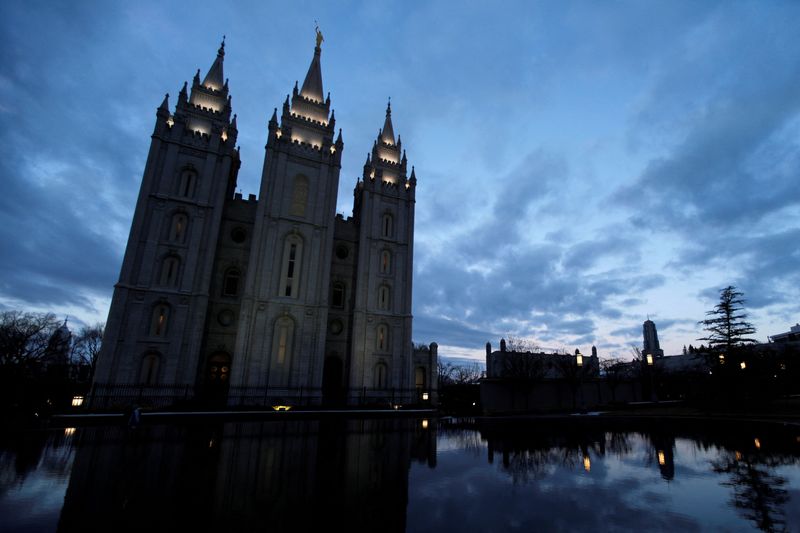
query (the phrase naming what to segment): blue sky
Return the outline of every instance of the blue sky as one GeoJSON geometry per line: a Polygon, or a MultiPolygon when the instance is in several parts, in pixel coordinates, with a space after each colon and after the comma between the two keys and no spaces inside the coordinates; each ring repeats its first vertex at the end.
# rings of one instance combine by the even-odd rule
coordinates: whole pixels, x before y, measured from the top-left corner
{"type": "Polygon", "coordinates": [[[325,35],[322,59],[324,89],[329,92],[345,142],[338,211],[350,214],[353,186],[382,121],[387,98],[392,97],[394,126],[418,174],[414,291],[414,339],[420,342],[438,341],[445,356],[480,357],[485,343],[509,334],[530,338],[544,347],[588,350],[594,343],[602,356],[630,357],[630,345],[641,345],[641,325],[648,315],[656,322],[663,349],[672,354],[703,335],[697,323],[715,302],[719,289],[732,283],[745,292],[749,314],[761,341],[800,320],[800,42],[797,38],[800,4],[793,2],[342,2],[237,2],[234,7],[216,2],[6,2],[0,4],[0,137],[0,307],[55,311],[85,322],[104,321],[121,262],[158,104],[168,91],[174,100],[183,82],[212,64],[222,34],[227,35],[225,69],[238,119],[242,161],[238,185],[244,194],[258,192],[268,118],[306,71],[313,52],[315,18],[325,35]]]}

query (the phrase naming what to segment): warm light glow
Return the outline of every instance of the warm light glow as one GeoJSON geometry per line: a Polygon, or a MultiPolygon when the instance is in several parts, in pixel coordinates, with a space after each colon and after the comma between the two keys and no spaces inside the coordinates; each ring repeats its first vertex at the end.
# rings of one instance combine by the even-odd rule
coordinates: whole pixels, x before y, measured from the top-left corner
{"type": "Polygon", "coordinates": [[[743,360],[740,364],[740,368],[744,370],[745,368],[746,370],[746,364],[743,360]]]}
{"type": "Polygon", "coordinates": [[[423,419],[421,425],[421,426],[423,429],[427,429],[429,424],[429,422],[427,419],[423,419]]]}
{"type": "Polygon", "coordinates": [[[222,140],[223,142],[227,141],[228,135],[227,136],[227,131],[224,129],[223,128],[221,135],[222,140]]]}
{"type": "Polygon", "coordinates": [[[735,451],[735,459],[736,461],[740,461],[742,459],[742,455],[741,452],[737,451],[735,451]]]}
{"type": "Polygon", "coordinates": [[[579,352],[577,352],[575,358],[576,356],[576,363],[578,367],[582,367],[583,363],[583,357],[581,353],[579,352]]]}
{"type": "Polygon", "coordinates": [[[398,409],[402,406],[399,404],[394,404],[393,407],[394,410],[400,410],[398,409]]]}
{"type": "Polygon", "coordinates": [[[276,129],[276,138],[280,139],[282,135],[282,133],[280,129],[276,129]]]}
{"type": "Polygon", "coordinates": [[[423,392],[422,395],[422,400],[424,401],[428,401],[429,397],[429,393],[425,392],[423,392]]]}
{"type": "Polygon", "coordinates": [[[590,472],[591,467],[591,463],[590,458],[588,455],[584,455],[583,460],[583,466],[586,472],[590,472]]]}
{"type": "Polygon", "coordinates": [[[658,450],[657,454],[658,456],[658,462],[660,466],[664,466],[666,462],[665,458],[665,454],[662,450],[658,450]]]}
{"type": "Polygon", "coordinates": [[[291,408],[291,406],[285,405],[276,405],[272,406],[273,410],[278,411],[289,411],[291,408]]]}
{"type": "Polygon", "coordinates": [[[81,407],[84,401],[84,396],[73,396],[71,404],[74,407],[81,407]]]}
{"type": "Polygon", "coordinates": [[[76,429],[77,428],[72,427],[68,427],[64,429],[64,435],[67,436],[71,436],[75,433],[76,429]]]}
{"type": "Polygon", "coordinates": [[[725,364],[725,356],[722,354],[719,355],[719,360],[720,364],[725,364]]]}
{"type": "Polygon", "coordinates": [[[759,439],[757,438],[754,439],[754,444],[757,450],[761,448],[761,444],[759,439]]]}
{"type": "Polygon", "coordinates": [[[647,355],[646,353],[646,359],[648,367],[653,365],[653,358],[652,354],[648,353],[647,355]]]}
{"type": "Polygon", "coordinates": [[[330,150],[331,154],[335,153],[336,149],[335,146],[332,145],[330,148],[330,150]]]}
{"type": "Polygon", "coordinates": [[[173,116],[170,115],[167,119],[166,122],[167,125],[170,129],[174,124],[174,120],[173,116]]]}

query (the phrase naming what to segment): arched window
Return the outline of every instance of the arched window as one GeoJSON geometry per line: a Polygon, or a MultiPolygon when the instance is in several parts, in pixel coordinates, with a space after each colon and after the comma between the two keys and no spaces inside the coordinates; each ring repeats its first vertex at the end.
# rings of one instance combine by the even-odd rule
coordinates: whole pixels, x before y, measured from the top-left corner
{"type": "Polygon", "coordinates": [[[376,333],[376,349],[379,351],[387,351],[389,344],[389,330],[386,324],[381,324],[377,326],[376,333]]]}
{"type": "Polygon", "coordinates": [[[393,233],[393,216],[389,213],[385,213],[382,218],[382,222],[381,231],[382,236],[388,238],[392,237],[393,233]]]}
{"type": "Polygon", "coordinates": [[[380,257],[380,273],[385,274],[389,274],[391,271],[391,261],[392,259],[390,250],[382,250],[380,257]]]}
{"type": "Polygon", "coordinates": [[[180,196],[189,198],[194,196],[197,179],[197,175],[195,171],[187,168],[182,171],[180,175],[178,194],[180,196]]]}
{"type": "Polygon", "coordinates": [[[391,291],[390,287],[387,285],[380,285],[378,292],[378,308],[382,310],[389,310],[390,307],[391,291]]]}
{"type": "Polygon", "coordinates": [[[290,360],[292,352],[292,345],[294,329],[294,321],[290,318],[285,316],[278,319],[275,323],[275,328],[273,342],[273,350],[275,354],[275,359],[278,365],[286,364],[290,360]]]}
{"type": "Polygon", "coordinates": [[[226,270],[223,281],[222,294],[225,296],[237,296],[238,292],[240,276],[240,271],[234,268],[226,270]]]}
{"type": "Polygon", "coordinates": [[[160,285],[168,287],[177,287],[180,267],[180,258],[176,255],[168,255],[163,259],[161,267],[160,285]]]}
{"type": "Polygon", "coordinates": [[[166,335],[169,321],[170,308],[168,304],[164,303],[158,303],[153,309],[153,311],[150,326],[150,335],[158,337],[163,337],[166,335]]]}
{"type": "Polygon", "coordinates": [[[418,389],[422,389],[426,388],[426,369],[423,367],[416,367],[415,372],[415,387],[418,389]]]}
{"type": "Polygon", "coordinates": [[[340,308],[344,307],[345,299],[345,287],[344,283],[340,282],[335,282],[332,286],[332,292],[331,305],[334,307],[340,308]]]}
{"type": "Polygon", "coordinates": [[[141,364],[139,376],[139,382],[148,385],[155,385],[158,381],[158,373],[160,365],[160,355],[156,352],[148,352],[143,358],[141,364]]]}
{"type": "Polygon", "coordinates": [[[185,213],[180,212],[174,214],[171,219],[169,235],[169,242],[183,243],[187,232],[188,218],[185,213]]]}
{"type": "Polygon", "coordinates": [[[386,389],[388,384],[388,369],[386,364],[381,362],[376,364],[375,368],[374,383],[374,388],[381,390],[386,389]]]}
{"type": "Polygon", "coordinates": [[[292,235],[286,239],[284,249],[282,270],[279,291],[279,295],[287,297],[297,298],[298,294],[300,272],[302,253],[302,241],[297,235],[292,235]]]}
{"type": "Polygon", "coordinates": [[[290,215],[300,217],[304,217],[308,198],[309,186],[309,182],[307,177],[301,174],[298,174],[293,181],[292,199],[290,209],[290,215]]]}

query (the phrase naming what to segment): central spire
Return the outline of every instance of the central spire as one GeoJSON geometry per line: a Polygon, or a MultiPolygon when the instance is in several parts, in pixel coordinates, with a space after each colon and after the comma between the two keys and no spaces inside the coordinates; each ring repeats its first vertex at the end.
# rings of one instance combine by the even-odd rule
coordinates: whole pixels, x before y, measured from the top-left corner
{"type": "Polygon", "coordinates": [[[385,121],[382,131],[380,140],[392,146],[395,145],[395,139],[391,117],[391,101],[389,100],[387,107],[385,121]]]}
{"type": "Polygon", "coordinates": [[[225,37],[224,35],[215,60],[204,79],[202,83],[203,86],[216,90],[221,90],[224,84],[223,67],[223,62],[225,53],[224,49],[225,45],[225,37]]]}
{"type": "Polygon", "coordinates": [[[317,25],[316,32],[316,44],[313,58],[310,65],[300,92],[301,96],[320,102],[324,102],[320,59],[321,51],[321,44],[324,39],[317,25]]]}

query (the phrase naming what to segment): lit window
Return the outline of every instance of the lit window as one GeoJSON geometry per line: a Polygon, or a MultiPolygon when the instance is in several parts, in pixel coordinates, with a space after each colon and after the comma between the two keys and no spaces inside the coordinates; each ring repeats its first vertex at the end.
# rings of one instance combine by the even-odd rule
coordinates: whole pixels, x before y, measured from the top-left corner
{"type": "Polygon", "coordinates": [[[344,307],[345,297],[345,288],[344,284],[340,282],[335,282],[332,287],[332,299],[331,303],[333,307],[341,308],[344,307]]]}
{"type": "Polygon", "coordinates": [[[303,217],[305,216],[309,187],[309,182],[307,177],[301,174],[296,176],[293,181],[292,201],[290,208],[290,215],[294,216],[303,217]]]}
{"type": "Polygon", "coordinates": [[[169,316],[169,306],[165,304],[159,304],[154,308],[152,318],[150,330],[151,335],[161,337],[166,335],[169,316]]]}
{"type": "Polygon", "coordinates": [[[387,213],[383,215],[382,222],[382,236],[388,238],[392,236],[393,232],[393,219],[391,214],[387,213]]]}
{"type": "Polygon", "coordinates": [[[391,270],[391,252],[388,250],[384,250],[381,252],[380,263],[380,272],[383,274],[389,274],[391,270]]]}
{"type": "Polygon", "coordinates": [[[184,242],[188,221],[188,216],[184,213],[177,213],[173,215],[170,228],[169,241],[179,243],[184,242]]]}
{"type": "Polygon", "coordinates": [[[381,324],[377,327],[376,338],[376,346],[377,350],[382,351],[386,351],[388,347],[389,343],[388,336],[388,328],[385,324],[381,324]]]}
{"type": "Polygon", "coordinates": [[[292,343],[294,323],[290,317],[282,317],[275,322],[275,333],[273,343],[273,347],[277,364],[284,365],[291,355],[292,349],[292,343]]]}
{"type": "Polygon", "coordinates": [[[174,255],[170,255],[165,257],[162,263],[160,281],[160,285],[170,287],[175,287],[178,285],[178,281],[180,265],[180,258],[174,255]]]}

